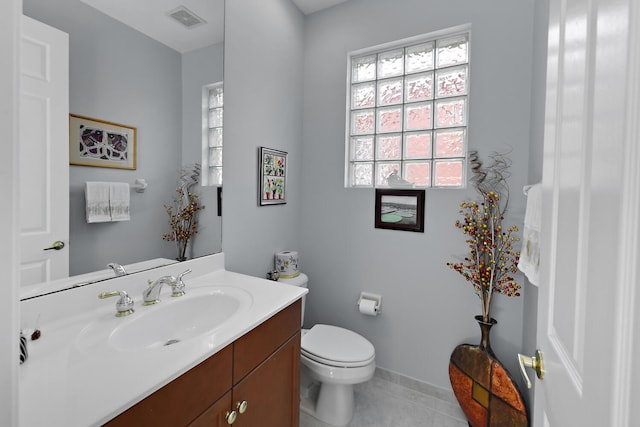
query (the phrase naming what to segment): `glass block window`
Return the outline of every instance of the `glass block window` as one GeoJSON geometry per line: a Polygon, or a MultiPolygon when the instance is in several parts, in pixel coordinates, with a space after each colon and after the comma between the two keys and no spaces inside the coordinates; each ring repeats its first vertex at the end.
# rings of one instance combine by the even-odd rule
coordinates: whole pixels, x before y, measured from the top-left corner
{"type": "Polygon", "coordinates": [[[405,40],[380,48],[373,48],[351,54],[349,59],[348,126],[346,145],[347,160],[345,181],[348,187],[420,187],[463,188],[466,180],[469,71],[469,32],[457,31],[405,40]]]}
{"type": "Polygon", "coordinates": [[[223,82],[204,86],[202,93],[202,128],[203,132],[202,137],[202,185],[215,186],[222,186],[222,163],[223,141],[223,110],[224,106],[223,97],[223,82]]]}

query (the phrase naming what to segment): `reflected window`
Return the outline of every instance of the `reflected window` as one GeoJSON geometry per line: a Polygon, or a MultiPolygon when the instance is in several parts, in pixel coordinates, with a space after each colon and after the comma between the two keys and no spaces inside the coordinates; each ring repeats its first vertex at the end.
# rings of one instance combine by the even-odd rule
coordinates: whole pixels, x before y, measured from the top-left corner
{"type": "Polygon", "coordinates": [[[223,93],[223,82],[220,82],[204,86],[202,94],[202,127],[203,131],[202,138],[202,186],[222,186],[222,173],[223,135],[223,110],[224,106],[223,93]]]}
{"type": "Polygon", "coordinates": [[[382,188],[416,187],[463,188],[465,184],[467,145],[469,66],[469,32],[457,30],[417,37],[355,52],[349,55],[349,74],[347,114],[348,133],[346,139],[346,183],[348,187],[382,188]]]}

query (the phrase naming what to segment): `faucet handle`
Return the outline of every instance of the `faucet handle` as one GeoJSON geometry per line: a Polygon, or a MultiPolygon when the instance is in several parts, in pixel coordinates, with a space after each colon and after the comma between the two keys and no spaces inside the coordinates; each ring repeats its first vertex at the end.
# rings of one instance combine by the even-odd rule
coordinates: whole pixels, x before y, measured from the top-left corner
{"type": "Polygon", "coordinates": [[[172,297],[177,297],[185,295],[185,289],[186,285],[183,281],[183,276],[184,276],[192,272],[192,270],[191,269],[187,269],[177,277],[176,281],[172,286],[173,290],[172,293],[172,297]]]}
{"type": "Polygon", "coordinates": [[[133,305],[134,307],[134,302],[132,298],[124,291],[117,291],[103,292],[98,295],[98,298],[103,299],[115,296],[121,296],[116,303],[116,309],[117,311],[115,315],[117,317],[122,317],[130,315],[134,312],[133,305]]]}
{"type": "Polygon", "coordinates": [[[191,269],[187,269],[178,276],[178,280],[182,280],[182,277],[192,272],[192,270],[191,269]]]}

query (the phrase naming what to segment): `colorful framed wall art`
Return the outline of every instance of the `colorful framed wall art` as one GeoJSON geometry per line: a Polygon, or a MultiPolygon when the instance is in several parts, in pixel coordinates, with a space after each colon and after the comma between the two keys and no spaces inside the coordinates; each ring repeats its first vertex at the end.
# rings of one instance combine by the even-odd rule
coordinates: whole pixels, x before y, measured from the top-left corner
{"type": "Polygon", "coordinates": [[[286,204],[286,185],[287,163],[287,152],[263,147],[259,147],[259,206],[286,204]]]}

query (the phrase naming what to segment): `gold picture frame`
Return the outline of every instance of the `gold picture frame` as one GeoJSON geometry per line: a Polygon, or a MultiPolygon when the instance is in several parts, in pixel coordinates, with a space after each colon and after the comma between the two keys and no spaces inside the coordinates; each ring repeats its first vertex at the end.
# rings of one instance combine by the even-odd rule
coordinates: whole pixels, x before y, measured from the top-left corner
{"type": "Polygon", "coordinates": [[[69,114],[69,164],[74,165],[136,170],[136,128],[129,126],[73,114],[69,114]]]}

